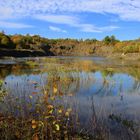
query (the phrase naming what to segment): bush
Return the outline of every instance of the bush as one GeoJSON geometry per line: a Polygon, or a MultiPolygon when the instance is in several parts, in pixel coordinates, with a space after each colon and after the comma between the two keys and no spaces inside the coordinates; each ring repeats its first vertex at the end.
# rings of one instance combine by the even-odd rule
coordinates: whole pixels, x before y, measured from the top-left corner
{"type": "Polygon", "coordinates": [[[136,46],[127,46],[123,48],[123,52],[126,53],[135,53],[139,52],[139,46],[135,45],[136,46]]]}
{"type": "Polygon", "coordinates": [[[109,37],[110,36],[106,36],[103,40],[103,41],[105,44],[106,45],[115,45],[116,42],[119,42],[119,39],[118,41],[114,35],[111,36],[109,37]]]}
{"type": "Polygon", "coordinates": [[[3,48],[10,48],[8,49],[13,48],[14,48],[14,44],[13,43],[9,37],[1,33],[0,36],[0,46],[3,48]]]}

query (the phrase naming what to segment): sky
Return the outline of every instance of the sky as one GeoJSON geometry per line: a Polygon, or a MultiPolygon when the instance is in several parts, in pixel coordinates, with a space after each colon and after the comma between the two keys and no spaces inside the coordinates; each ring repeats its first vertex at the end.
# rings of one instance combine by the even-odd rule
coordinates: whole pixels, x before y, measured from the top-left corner
{"type": "Polygon", "coordinates": [[[136,39],[140,37],[140,0],[80,0],[0,0],[0,31],[4,31],[8,34],[26,34],[28,33],[32,35],[37,34],[44,37],[51,38],[75,38],[79,39],[94,38],[101,40],[108,35],[114,35],[121,40],[125,40],[136,39]]]}

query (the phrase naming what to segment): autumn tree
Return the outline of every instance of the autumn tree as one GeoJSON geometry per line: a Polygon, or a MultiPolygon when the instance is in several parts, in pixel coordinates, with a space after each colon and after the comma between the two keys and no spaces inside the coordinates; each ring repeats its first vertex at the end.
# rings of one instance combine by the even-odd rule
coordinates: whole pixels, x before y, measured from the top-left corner
{"type": "Polygon", "coordinates": [[[9,36],[5,35],[2,31],[0,34],[0,47],[5,48],[11,49],[14,48],[14,45],[9,36]]]}

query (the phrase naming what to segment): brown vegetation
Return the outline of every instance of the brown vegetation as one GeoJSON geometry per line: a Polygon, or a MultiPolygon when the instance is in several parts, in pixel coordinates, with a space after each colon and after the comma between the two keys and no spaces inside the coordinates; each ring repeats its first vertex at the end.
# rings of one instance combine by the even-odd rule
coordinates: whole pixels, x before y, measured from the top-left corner
{"type": "Polygon", "coordinates": [[[13,35],[5,35],[4,33],[0,33],[0,52],[1,52],[0,56],[13,56],[17,57],[22,56],[39,56],[58,55],[79,55],[77,56],[83,55],[85,56],[90,55],[94,55],[94,54],[107,56],[108,54],[123,53],[125,54],[130,53],[139,53],[140,51],[140,41],[139,39],[131,41],[120,41],[115,38],[115,36],[107,36],[101,41],[94,39],[79,40],[75,39],[68,39],[70,38],[64,39],[49,39],[41,37],[38,35],[30,36],[29,34],[25,35],[17,35],[19,34],[13,35]],[[9,52],[14,52],[12,53],[9,52]]]}

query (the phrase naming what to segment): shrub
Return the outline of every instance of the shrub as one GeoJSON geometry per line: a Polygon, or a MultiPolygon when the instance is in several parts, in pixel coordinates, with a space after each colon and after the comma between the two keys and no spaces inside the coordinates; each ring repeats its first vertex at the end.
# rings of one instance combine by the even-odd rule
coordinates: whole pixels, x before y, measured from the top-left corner
{"type": "Polygon", "coordinates": [[[139,46],[135,45],[136,46],[127,46],[123,48],[123,52],[126,53],[135,53],[139,52],[139,46]]]}

